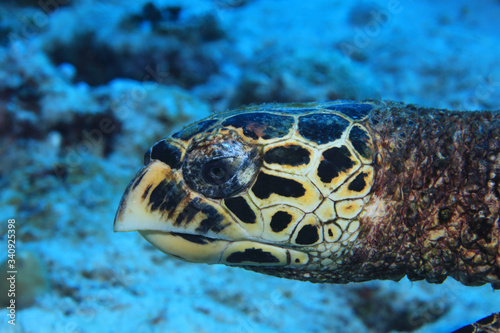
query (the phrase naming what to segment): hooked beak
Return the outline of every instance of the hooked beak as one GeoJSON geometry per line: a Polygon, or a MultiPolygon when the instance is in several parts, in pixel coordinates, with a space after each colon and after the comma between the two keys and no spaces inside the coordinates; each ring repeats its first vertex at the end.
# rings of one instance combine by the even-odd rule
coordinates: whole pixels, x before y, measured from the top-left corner
{"type": "Polygon", "coordinates": [[[229,220],[224,211],[209,203],[207,199],[195,195],[186,187],[178,171],[174,171],[164,164],[158,161],[153,161],[138,172],[127,188],[121,200],[114,222],[114,232],[138,231],[147,240],[162,251],[184,260],[193,262],[216,263],[220,261],[221,254],[231,241],[245,239],[249,236],[241,227],[229,220]]]}

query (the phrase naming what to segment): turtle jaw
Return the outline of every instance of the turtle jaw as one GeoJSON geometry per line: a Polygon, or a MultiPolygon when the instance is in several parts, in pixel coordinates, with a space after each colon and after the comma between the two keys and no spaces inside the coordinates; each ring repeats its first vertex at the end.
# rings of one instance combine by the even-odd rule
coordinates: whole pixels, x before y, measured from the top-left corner
{"type": "Polygon", "coordinates": [[[219,239],[213,239],[201,236],[157,231],[144,230],[139,232],[144,238],[156,248],[168,255],[171,255],[181,260],[188,262],[214,264],[219,263],[223,252],[230,242],[219,239]]]}
{"type": "Polygon", "coordinates": [[[231,266],[254,266],[279,267],[298,267],[306,265],[309,261],[309,256],[305,253],[298,251],[279,247],[254,241],[230,241],[219,239],[213,239],[206,237],[195,235],[153,231],[138,231],[142,236],[155,247],[164,253],[188,262],[214,264],[223,264],[231,266]]]}

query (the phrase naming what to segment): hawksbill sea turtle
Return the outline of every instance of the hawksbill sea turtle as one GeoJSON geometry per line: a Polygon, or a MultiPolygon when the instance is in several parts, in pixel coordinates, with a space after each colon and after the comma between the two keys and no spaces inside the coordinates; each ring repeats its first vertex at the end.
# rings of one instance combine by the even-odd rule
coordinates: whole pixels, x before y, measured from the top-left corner
{"type": "MultiPolygon", "coordinates": [[[[360,102],[339,100],[331,102],[253,105],[215,115],[194,124],[154,144],[145,155],[144,165],[127,187],[119,206],[114,223],[114,231],[137,231],[159,250],[185,261],[236,266],[279,277],[322,283],[346,283],[382,279],[399,280],[405,276],[412,280],[426,280],[432,283],[441,283],[449,276],[468,286],[490,285],[500,290],[500,111],[462,112],[420,107],[392,101],[369,100],[360,102]]],[[[463,332],[500,332],[500,314],[496,313],[458,331],[463,332]]]]}

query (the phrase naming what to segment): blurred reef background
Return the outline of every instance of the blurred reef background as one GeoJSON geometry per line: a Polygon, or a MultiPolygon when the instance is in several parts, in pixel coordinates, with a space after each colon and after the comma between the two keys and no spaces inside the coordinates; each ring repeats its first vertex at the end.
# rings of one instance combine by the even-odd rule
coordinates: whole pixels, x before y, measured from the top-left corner
{"type": "Polygon", "coordinates": [[[393,0],[355,1],[325,0],[306,1],[296,0],[5,0],[0,2],[0,241],[1,332],[447,332],[500,310],[499,295],[489,287],[465,287],[450,278],[442,285],[385,281],[343,285],[317,285],[265,276],[235,268],[184,263],[159,253],[136,233],[113,234],[113,217],[124,188],[142,164],[143,153],[156,141],[191,122],[215,112],[249,103],[378,98],[400,100],[421,105],[462,110],[500,109],[500,6],[498,1],[393,0]],[[17,301],[16,326],[8,325],[6,281],[7,219],[16,218],[17,301]]]}

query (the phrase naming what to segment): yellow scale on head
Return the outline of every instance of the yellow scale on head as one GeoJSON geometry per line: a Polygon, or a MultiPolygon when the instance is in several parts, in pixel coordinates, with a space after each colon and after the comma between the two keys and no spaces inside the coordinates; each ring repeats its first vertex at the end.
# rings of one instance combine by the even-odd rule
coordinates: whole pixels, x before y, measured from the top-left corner
{"type": "Polygon", "coordinates": [[[186,261],[279,267],[314,268],[331,265],[337,258],[336,253],[347,249],[355,239],[360,227],[359,217],[374,180],[372,138],[359,121],[372,109],[371,103],[359,105],[343,102],[255,106],[214,116],[197,123],[155,144],[146,154],[144,168],[138,173],[125,192],[115,219],[115,231],[128,231],[137,230],[150,242],[164,252],[186,261]]]}

